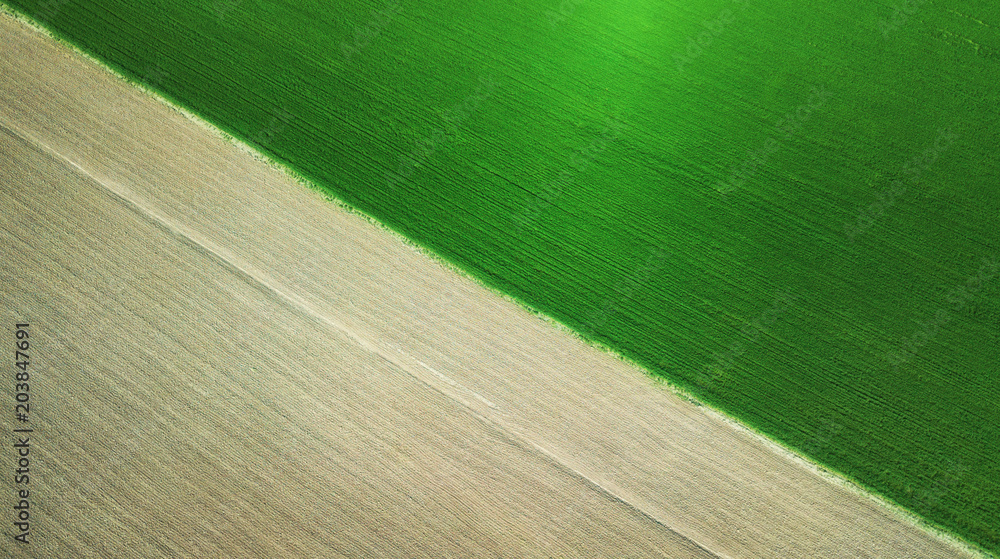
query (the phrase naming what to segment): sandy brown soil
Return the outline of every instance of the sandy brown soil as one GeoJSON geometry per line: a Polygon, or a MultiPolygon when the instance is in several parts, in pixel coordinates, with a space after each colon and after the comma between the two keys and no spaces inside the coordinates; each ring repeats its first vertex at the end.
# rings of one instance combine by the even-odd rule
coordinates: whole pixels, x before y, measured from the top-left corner
{"type": "MultiPolygon", "coordinates": [[[[439,557],[966,557],[970,554],[912,525],[879,503],[829,480],[758,438],[661,389],[642,373],[576,339],[444,267],[359,217],[346,213],[196,123],[53,42],[5,17],[0,20],[0,241],[4,259],[0,310],[5,326],[28,319],[35,333],[33,403],[38,476],[32,546],[14,550],[23,557],[439,557]]],[[[14,547],[7,519],[0,555],[14,547]]],[[[11,495],[11,476],[2,473],[2,495],[11,495]]],[[[12,414],[1,413],[0,426],[9,434],[12,414]]]]}

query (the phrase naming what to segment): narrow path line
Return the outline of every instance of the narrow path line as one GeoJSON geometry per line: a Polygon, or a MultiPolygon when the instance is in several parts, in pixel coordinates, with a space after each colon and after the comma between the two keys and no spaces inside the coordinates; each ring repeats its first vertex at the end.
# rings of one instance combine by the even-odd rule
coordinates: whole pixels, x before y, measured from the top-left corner
{"type": "Polygon", "coordinates": [[[465,407],[468,413],[514,440],[533,449],[556,468],[582,481],[600,493],[660,526],[665,530],[711,556],[720,559],[729,559],[676,530],[664,522],[569,465],[552,452],[521,433],[487,415],[509,415],[481,395],[407,354],[399,347],[394,348],[407,360],[412,361],[428,371],[430,375],[416,372],[417,368],[404,363],[334,318],[316,309],[299,295],[282,291],[261,271],[251,271],[235,263],[224,248],[216,246],[182,224],[158,213],[151,207],[142,204],[135,194],[120,185],[107,184],[77,163],[28,133],[14,128],[8,123],[0,123],[0,129],[88,179],[143,219],[216,262],[229,271],[285,306],[342,333],[363,349],[405,372],[419,382],[465,407]],[[470,394],[486,407],[479,406],[460,396],[462,392],[470,394]]]}

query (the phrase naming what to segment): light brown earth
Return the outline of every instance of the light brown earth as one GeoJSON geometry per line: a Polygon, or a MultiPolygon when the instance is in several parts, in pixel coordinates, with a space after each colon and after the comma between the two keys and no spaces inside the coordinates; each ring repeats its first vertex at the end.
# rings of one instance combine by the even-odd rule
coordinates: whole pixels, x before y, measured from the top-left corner
{"type": "MultiPolygon", "coordinates": [[[[8,342],[15,322],[32,323],[32,545],[15,545],[11,538],[12,452],[4,450],[1,556],[32,557],[774,557],[971,557],[968,553],[904,520],[897,511],[821,475],[762,439],[664,390],[638,370],[582,342],[446,268],[362,218],[343,211],[175,110],[124,83],[95,64],[5,16],[0,19],[0,313],[8,342]]],[[[0,427],[12,430],[11,383],[4,379],[0,427]]]]}

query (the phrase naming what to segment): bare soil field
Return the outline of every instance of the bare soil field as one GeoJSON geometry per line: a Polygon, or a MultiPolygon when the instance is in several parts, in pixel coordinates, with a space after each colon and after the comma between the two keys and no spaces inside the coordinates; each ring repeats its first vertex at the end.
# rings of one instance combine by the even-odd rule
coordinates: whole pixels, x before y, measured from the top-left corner
{"type": "MultiPolygon", "coordinates": [[[[596,349],[443,266],[393,235],[329,202],[178,111],[132,87],[92,62],[6,16],[0,28],[0,241],[3,257],[0,314],[8,334],[16,321],[32,324],[32,529],[30,545],[15,544],[10,518],[5,518],[0,556],[55,557],[973,557],[960,547],[913,524],[896,511],[790,457],[765,440],[673,394],[631,366],[596,349]]],[[[13,454],[2,472],[3,509],[11,512],[13,454]]],[[[4,381],[4,410],[13,402],[11,383],[4,381]]],[[[0,417],[5,434],[15,427],[7,410],[0,417]]]]}

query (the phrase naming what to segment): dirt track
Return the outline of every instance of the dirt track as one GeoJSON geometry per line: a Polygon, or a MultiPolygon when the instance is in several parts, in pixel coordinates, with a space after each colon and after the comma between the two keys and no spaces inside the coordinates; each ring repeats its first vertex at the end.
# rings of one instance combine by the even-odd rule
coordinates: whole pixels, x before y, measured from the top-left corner
{"type": "MultiPolygon", "coordinates": [[[[0,237],[4,260],[0,309],[5,325],[28,319],[36,332],[33,399],[37,434],[36,543],[15,556],[54,557],[586,556],[591,557],[961,557],[969,555],[901,520],[892,512],[790,460],[753,436],[660,389],[640,372],[584,344],[448,270],[357,216],[350,215],[93,64],[5,17],[0,19],[0,237]]],[[[8,534],[0,544],[0,556],[14,546],[8,534]]],[[[11,414],[4,412],[0,424],[9,434],[11,414]]],[[[11,481],[5,472],[2,493],[10,496],[11,481]]]]}

